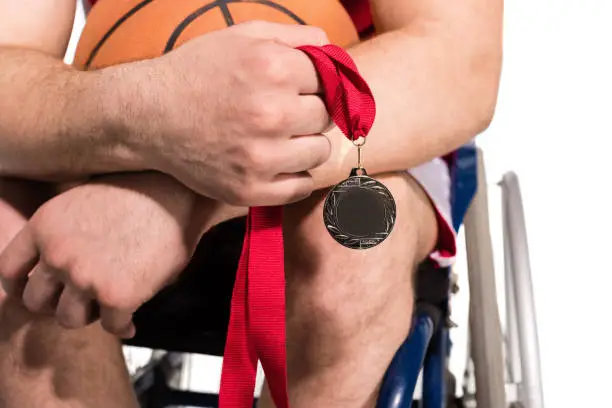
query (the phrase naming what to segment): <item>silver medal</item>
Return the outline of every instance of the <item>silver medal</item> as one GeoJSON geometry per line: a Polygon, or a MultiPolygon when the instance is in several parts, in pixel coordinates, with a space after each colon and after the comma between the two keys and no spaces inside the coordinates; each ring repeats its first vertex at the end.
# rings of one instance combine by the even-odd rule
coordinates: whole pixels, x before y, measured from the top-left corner
{"type": "Polygon", "coordinates": [[[349,177],[332,188],[325,200],[323,217],[326,228],[332,237],[343,246],[354,249],[365,249],[373,247],[384,241],[390,234],[394,226],[396,218],[396,206],[394,198],[385,185],[367,175],[366,171],[361,165],[361,145],[357,145],[359,150],[358,155],[358,167],[352,169],[349,177]]]}

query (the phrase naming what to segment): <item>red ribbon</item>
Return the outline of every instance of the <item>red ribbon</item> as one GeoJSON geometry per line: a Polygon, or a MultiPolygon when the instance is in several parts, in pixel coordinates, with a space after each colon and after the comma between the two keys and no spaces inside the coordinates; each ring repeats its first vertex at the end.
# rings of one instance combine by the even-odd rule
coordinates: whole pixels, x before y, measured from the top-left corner
{"type": "MultiPolygon", "coordinates": [[[[261,361],[271,394],[276,408],[288,408],[286,353],[284,253],[282,229],[282,206],[272,207],[253,207],[249,209],[246,232],[232,297],[231,312],[221,379],[220,396],[220,408],[252,408],[258,359],[261,361]]],[[[359,75],[356,65],[343,49],[333,45],[327,45],[322,47],[306,46],[297,48],[307,54],[318,71],[323,87],[325,104],[335,123],[351,141],[366,136],[373,124],[375,115],[375,105],[372,93],[364,79],[359,75]]]]}

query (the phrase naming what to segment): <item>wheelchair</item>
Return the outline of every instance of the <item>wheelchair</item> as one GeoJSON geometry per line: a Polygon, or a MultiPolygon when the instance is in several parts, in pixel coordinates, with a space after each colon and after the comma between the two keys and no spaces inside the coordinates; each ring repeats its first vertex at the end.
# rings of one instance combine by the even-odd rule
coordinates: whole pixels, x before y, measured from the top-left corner
{"type": "MultiPolygon", "coordinates": [[[[521,195],[517,175],[511,172],[504,175],[500,183],[502,198],[504,257],[504,282],[506,310],[504,333],[499,312],[489,218],[487,184],[482,152],[473,144],[463,147],[457,152],[453,186],[453,217],[457,232],[463,220],[466,247],[469,288],[469,350],[462,397],[455,397],[457,381],[448,370],[448,361],[451,350],[450,333],[454,326],[450,318],[451,298],[457,289],[451,268],[436,268],[427,261],[419,267],[415,280],[415,305],[410,333],[395,355],[384,375],[376,408],[474,408],[544,408],[541,380],[539,350],[529,257],[521,195]],[[421,380],[420,399],[413,399],[419,376],[421,380]]],[[[218,407],[218,396],[213,393],[203,393],[180,389],[181,375],[190,363],[186,353],[222,356],[226,331],[203,328],[202,335],[179,344],[170,344],[161,339],[145,344],[136,340],[124,348],[139,346],[154,350],[142,366],[132,369],[132,382],[142,408],[191,407],[218,407]]]]}

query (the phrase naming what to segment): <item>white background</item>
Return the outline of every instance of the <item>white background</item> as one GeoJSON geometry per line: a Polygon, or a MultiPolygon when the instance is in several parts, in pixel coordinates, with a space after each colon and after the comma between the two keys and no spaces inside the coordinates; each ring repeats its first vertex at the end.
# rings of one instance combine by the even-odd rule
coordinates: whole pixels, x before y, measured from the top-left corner
{"type": "MultiPolygon", "coordinates": [[[[505,170],[514,169],[520,177],[526,214],[540,337],[544,389],[546,407],[611,407],[612,351],[608,328],[612,282],[610,261],[612,217],[611,209],[609,153],[612,128],[610,121],[612,86],[612,3],[605,0],[515,0],[506,2],[505,29],[505,56],[497,114],[491,128],[477,140],[485,150],[489,180],[497,182],[505,170]]],[[[501,248],[498,244],[496,256],[501,254],[501,248]]],[[[492,195],[491,206],[498,200],[492,195]]]]}
{"type": "MultiPolygon", "coordinates": [[[[612,251],[609,233],[612,227],[609,160],[612,132],[610,121],[612,86],[612,3],[605,0],[515,0],[506,2],[505,23],[505,58],[497,113],[491,128],[478,138],[478,143],[484,149],[491,191],[491,213],[494,218],[499,213],[499,198],[494,185],[509,168],[517,172],[521,182],[527,221],[540,336],[543,378],[546,406],[550,408],[611,406],[612,382],[612,346],[608,331],[612,279],[609,258],[612,251]]],[[[493,222],[497,270],[502,271],[498,216],[493,222]]],[[[218,364],[200,366],[194,379],[203,380],[210,373],[218,373],[218,364]]],[[[77,20],[77,31],[82,22],[77,20]]]]}

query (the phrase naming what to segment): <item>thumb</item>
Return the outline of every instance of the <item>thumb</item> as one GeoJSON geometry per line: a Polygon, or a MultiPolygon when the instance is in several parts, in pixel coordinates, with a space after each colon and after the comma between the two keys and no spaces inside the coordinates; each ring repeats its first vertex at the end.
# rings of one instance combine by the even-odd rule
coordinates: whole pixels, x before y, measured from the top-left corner
{"type": "Polygon", "coordinates": [[[330,42],[324,30],[320,28],[312,26],[292,24],[286,24],[258,21],[251,21],[233,26],[238,30],[249,37],[267,40],[273,40],[293,48],[300,46],[307,45],[323,46],[330,42]]]}

